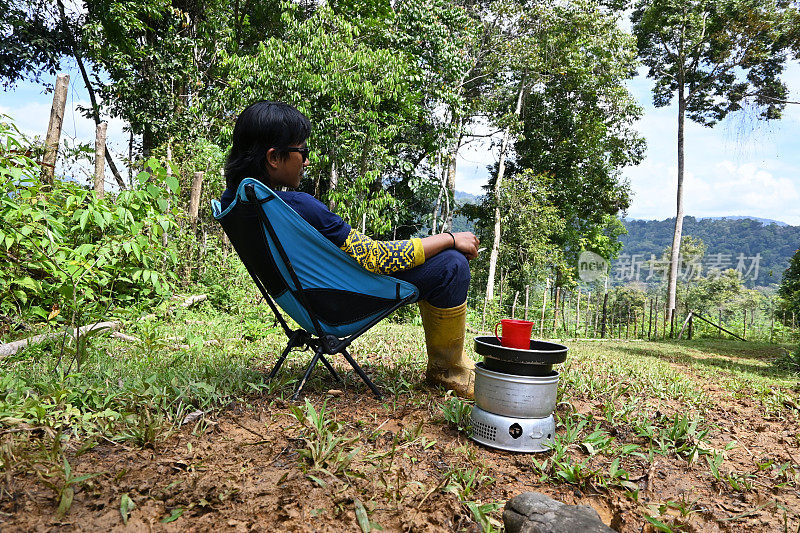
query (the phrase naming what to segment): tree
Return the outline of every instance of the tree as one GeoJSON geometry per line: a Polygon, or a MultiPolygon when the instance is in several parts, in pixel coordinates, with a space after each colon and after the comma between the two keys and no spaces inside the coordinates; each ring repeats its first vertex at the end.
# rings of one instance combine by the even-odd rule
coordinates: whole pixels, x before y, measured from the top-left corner
{"type": "MultiPolygon", "coordinates": [[[[618,28],[616,16],[607,13],[597,1],[564,3],[557,2],[538,3],[520,17],[518,36],[500,51],[509,71],[501,76],[509,81],[496,89],[501,105],[495,105],[495,114],[504,118],[494,123],[505,128],[504,136],[511,134],[509,172],[533,171],[528,176],[549,175],[550,199],[564,223],[548,236],[553,244],[561,248],[574,266],[581,249],[592,249],[610,258],[619,248],[616,236],[623,230],[616,214],[629,205],[627,186],[620,178],[621,169],[642,159],[643,141],[631,126],[641,112],[623,84],[633,69],[635,51],[631,38],[618,28]],[[510,112],[520,103],[519,114],[510,112]]],[[[565,281],[573,275],[559,262],[556,275],[565,281]]],[[[503,165],[498,165],[493,187],[502,188],[503,165]]],[[[487,282],[487,298],[492,294],[491,268],[497,243],[490,258],[490,278],[487,282]]],[[[502,242],[498,235],[504,228],[498,225],[492,235],[496,243],[502,242]]],[[[496,194],[487,195],[486,202],[493,202],[496,194]]],[[[495,223],[501,218],[496,211],[495,223]]]]}
{"type": "MultiPolygon", "coordinates": [[[[550,268],[564,267],[563,250],[554,244],[553,237],[563,229],[564,222],[559,215],[559,208],[552,203],[553,186],[551,177],[544,175],[535,176],[531,170],[520,172],[511,172],[500,188],[498,202],[466,205],[462,210],[468,217],[480,221],[475,232],[483,240],[490,240],[494,232],[493,217],[495,208],[501,213],[501,225],[503,229],[503,238],[498,251],[496,269],[507,273],[505,286],[523,292],[526,285],[543,282],[550,268]]],[[[489,265],[485,262],[477,262],[473,267],[473,278],[479,283],[489,275],[489,265]]],[[[494,182],[488,185],[494,191],[494,182]]]]}
{"type": "Polygon", "coordinates": [[[217,115],[234,115],[247,104],[257,99],[281,100],[294,105],[311,119],[313,130],[309,144],[314,148],[314,164],[308,171],[312,191],[326,198],[350,224],[379,234],[389,229],[390,219],[385,216],[394,199],[384,189],[383,173],[388,166],[398,163],[399,135],[408,125],[421,122],[420,94],[414,84],[419,73],[408,54],[403,51],[371,45],[368,39],[360,39],[361,31],[351,18],[336,14],[330,7],[322,6],[306,19],[297,16],[297,6],[286,4],[284,37],[266,39],[251,56],[230,55],[224,59],[229,81],[219,102],[222,109],[216,111],[217,115]],[[296,43],[304,43],[299,51],[296,43]]]}
{"type": "Polygon", "coordinates": [[[800,316],[800,250],[799,248],[790,261],[789,267],[784,271],[782,282],[779,288],[779,295],[783,298],[786,303],[786,310],[794,313],[800,316]]]}
{"type": "Polygon", "coordinates": [[[683,220],[684,124],[686,116],[697,123],[712,127],[730,113],[741,109],[747,99],[759,110],[759,118],[768,120],[780,118],[787,91],[780,79],[789,43],[785,34],[786,24],[792,13],[783,0],[639,0],[632,15],[633,31],[636,36],[641,60],[649,68],[648,76],[654,79],[653,102],[658,107],[669,105],[676,95],[678,107],[677,160],[677,208],[668,281],[668,320],[675,309],[677,274],[683,220]]]}
{"type": "Polygon", "coordinates": [[[3,42],[0,48],[0,78],[7,87],[21,80],[29,80],[38,82],[43,74],[55,75],[59,67],[61,59],[69,51],[66,28],[62,25],[55,6],[50,0],[0,0],[0,27],[3,33],[3,42]]]}
{"type": "Polygon", "coordinates": [[[553,176],[553,200],[567,224],[555,238],[575,266],[581,250],[590,249],[608,258],[615,256],[620,247],[616,236],[625,232],[616,216],[630,204],[629,187],[620,175],[624,167],[638,164],[643,157],[645,142],[634,128],[634,123],[641,115],[641,110],[625,86],[635,66],[635,47],[631,37],[619,28],[617,15],[605,13],[599,4],[591,2],[576,2],[554,7],[550,28],[542,37],[542,46],[548,59],[541,81],[526,99],[523,115],[523,129],[516,145],[519,166],[553,176]]]}

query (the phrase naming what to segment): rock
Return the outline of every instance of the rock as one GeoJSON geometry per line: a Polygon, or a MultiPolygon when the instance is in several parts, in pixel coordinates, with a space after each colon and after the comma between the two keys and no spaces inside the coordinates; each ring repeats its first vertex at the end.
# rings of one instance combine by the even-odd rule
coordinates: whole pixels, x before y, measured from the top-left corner
{"type": "Polygon", "coordinates": [[[597,512],[589,506],[583,505],[568,505],[536,492],[525,492],[508,501],[503,512],[503,519],[506,533],[614,533],[611,529],[602,522],[597,512]]]}

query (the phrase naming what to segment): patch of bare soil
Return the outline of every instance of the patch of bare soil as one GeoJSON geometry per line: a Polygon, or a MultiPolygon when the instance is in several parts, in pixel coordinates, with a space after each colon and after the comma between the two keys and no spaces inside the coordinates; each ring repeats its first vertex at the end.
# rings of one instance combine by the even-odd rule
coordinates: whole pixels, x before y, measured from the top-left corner
{"type": "MultiPolygon", "coordinates": [[[[57,498],[32,472],[4,480],[0,503],[1,531],[297,531],[301,532],[360,531],[355,509],[362,504],[371,522],[388,531],[480,531],[471,514],[453,493],[444,491],[450,470],[480,466],[494,481],[479,487],[469,499],[482,502],[504,501],[524,491],[537,490],[569,504],[589,504],[612,528],[624,532],[655,531],[642,515],[647,504],[684,501],[684,507],[669,510],[685,531],[784,531],[784,509],[788,510],[790,532],[796,530],[800,497],[788,473],[764,464],[800,463],[795,417],[765,418],[761,404],[752,398],[737,398],[709,383],[704,389],[717,405],[706,417],[719,428],[711,432],[711,444],[720,449],[733,440],[739,446],[726,453],[723,472],[737,471],[751,476],[752,488],[741,493],[713,477],[704,458],[691,465],[676,456],[632,459],[624,466],[640,489],[638,503],[618,488],[606,489],[591,483],[579,486],[540,481],[529,455],[496,451],[476,445],[441,420],[438,399],[421,394],[380,402],[363,392],[347,391],[338,396],[312,391],[307,396],[316,407],[325,400],[343,426],[343,433],[357,440],[349,446],[360,448],[345,477],[308,470],[308,461],[302,456],[304,431],[283,400],[266,398],[253,401],[254,406],[235,405],[216,417],[190,423],[148,451],[106,443],[81,454],[67,454],[75,473],[101,473],[76,487],[71,509],[62,521],[55,518],[57,498]],[[120,503],[126,493],[135,505],[126,524],[122,521],[120,503]]],[[[620,443],[647,444],[627,427],[607,427],[620,443]]],[[[600,412],[600,405],[580,397],[569,400],[576,412],[600,412]]],[[[593,467],[607,471],[611,459],[597,455],[591,459],[593,467]]],[[[583,457],[577,447],[569,453],[583,457]]]]}

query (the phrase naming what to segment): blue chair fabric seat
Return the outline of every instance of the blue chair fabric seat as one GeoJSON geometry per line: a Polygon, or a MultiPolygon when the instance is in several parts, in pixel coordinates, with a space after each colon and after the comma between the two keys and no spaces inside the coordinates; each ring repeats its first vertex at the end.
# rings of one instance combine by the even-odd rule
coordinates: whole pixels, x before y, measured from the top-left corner
{"type": "Polygon", "coordinates": [[[324,356],[341,353],[374,393],[380,398],[379,391],[349,354],[347,348],[353,341],[399,307],[417,301],[418,289],[412,284],[392,277],[369,272],[307,222],[267,186],[256,180],[247,178],[239,185],[234,200],[223,210],[218,200],[212,201],[212,215],[222,226],[231,243],[289,338],[289,342],[270,373],[269,378],[274,378],[288,353],[295,347],[314,348],[315,354],[295,392],[296,399],[317,362],[321,360],[336,379],[341,379],[324,356]],[[278,310],[278,306],[300,326],[300,330],[292,330],[278,310]]]}

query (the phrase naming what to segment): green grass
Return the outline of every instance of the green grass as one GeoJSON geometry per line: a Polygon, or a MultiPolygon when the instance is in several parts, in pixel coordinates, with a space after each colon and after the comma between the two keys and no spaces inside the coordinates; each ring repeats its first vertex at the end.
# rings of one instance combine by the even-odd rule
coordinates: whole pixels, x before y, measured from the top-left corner
{"type": "MultiPolygon", "coordinates": [[[[35,346],[5,360],[0,368],[0,427],[20,431],[0,445],[0,472],[37,471],[67,508],[72,490],[87,480],[70,474],[65,450],[82,451],[105,439],[136,447],[157,447],[190,413],[219,411],[235,401],[249,406],[259,402],[279,402],[283,414],[295,419],[297,437],[303,442],[298,465],[313,482],[326,485],[332,476],[346,484],[352,475],[351,463],[360,461],[372,464],[387,501],[401,502],[412,481],[401,476],[393,465],[395,454],[423,453],[439,444],[422,435],[422,423],[395,433],[390,451],[371,456],[366,449],[380,437],[380,433],[359,436],[360,425],[342,424],[334,410],[306,402],[297,407],[285,404],[311,353],[294,353],[272,384],[265,377],[286,342],[265,305],[252,302],[237,312],[224,313],[207,304],[198,309],[167,312],[163,320],[128,318],[123,332],[138,339],[130,343],[104,335],[91,338],[80,371],[69,370],[68,360],[59,360],[60,346],[57,341],[35,346]],[[37,438],[30,428],[47,429],[37,438]]],[[[711,383],[724,398],[751,397],[757,399],[769,416],[788,417],[798,414],[797,375],[774,364],[783,347],[761,343],[703,339],[694,341],[628,342],[572,342],[567,362],[555,368],[561,373],[557,408],[558,430],[550,455],[522,456],[543,483],[571,486],[584,491],[618,491],[638,503],[640,490],[633,480],[662,457],[691,469],[702,469],[721,492],[749,493],[757,477],[767,479],[777,488],[797,485],[799,465],[767,463],[756,473],[735,471],[727,465],[727,449],[711,445],[717,429],[706,418],[719,398],[706,392],[711,383]]],[[[385,394],[382,407],[388,414],[419,406],[432,423],[451,427],[450,431],[467,431],[470,403],[432,393],[422,385],[425,362],[424,335],[418,323],[402,324],[385,321],[354,344],[351,351],[385,394]]],[[[464,463],[444,472],[441,488],[457,496],[467,514],[488,531],[498,525],[500,503],[476,497],[494,483],[485,467],[475,460],[473,448],[464,448],[464,463]]],[[[695,512],[692,502],[668,500],[658,505],[641,506],[642,515],[659,523],[669,522],[662,513],[680,516],[669,523],[678,526],[695,512]]],[[[307,387],[310,392],[340,387],[319,365],[307,387]]],[[[369,391],[350,370],[340,366],[347,387],[369,395],[369,391]]],[[[364,520],[370,502],[359,510],[364,520]]],[[[477,359],[469,342],[467,352],[477,359]]]]}

